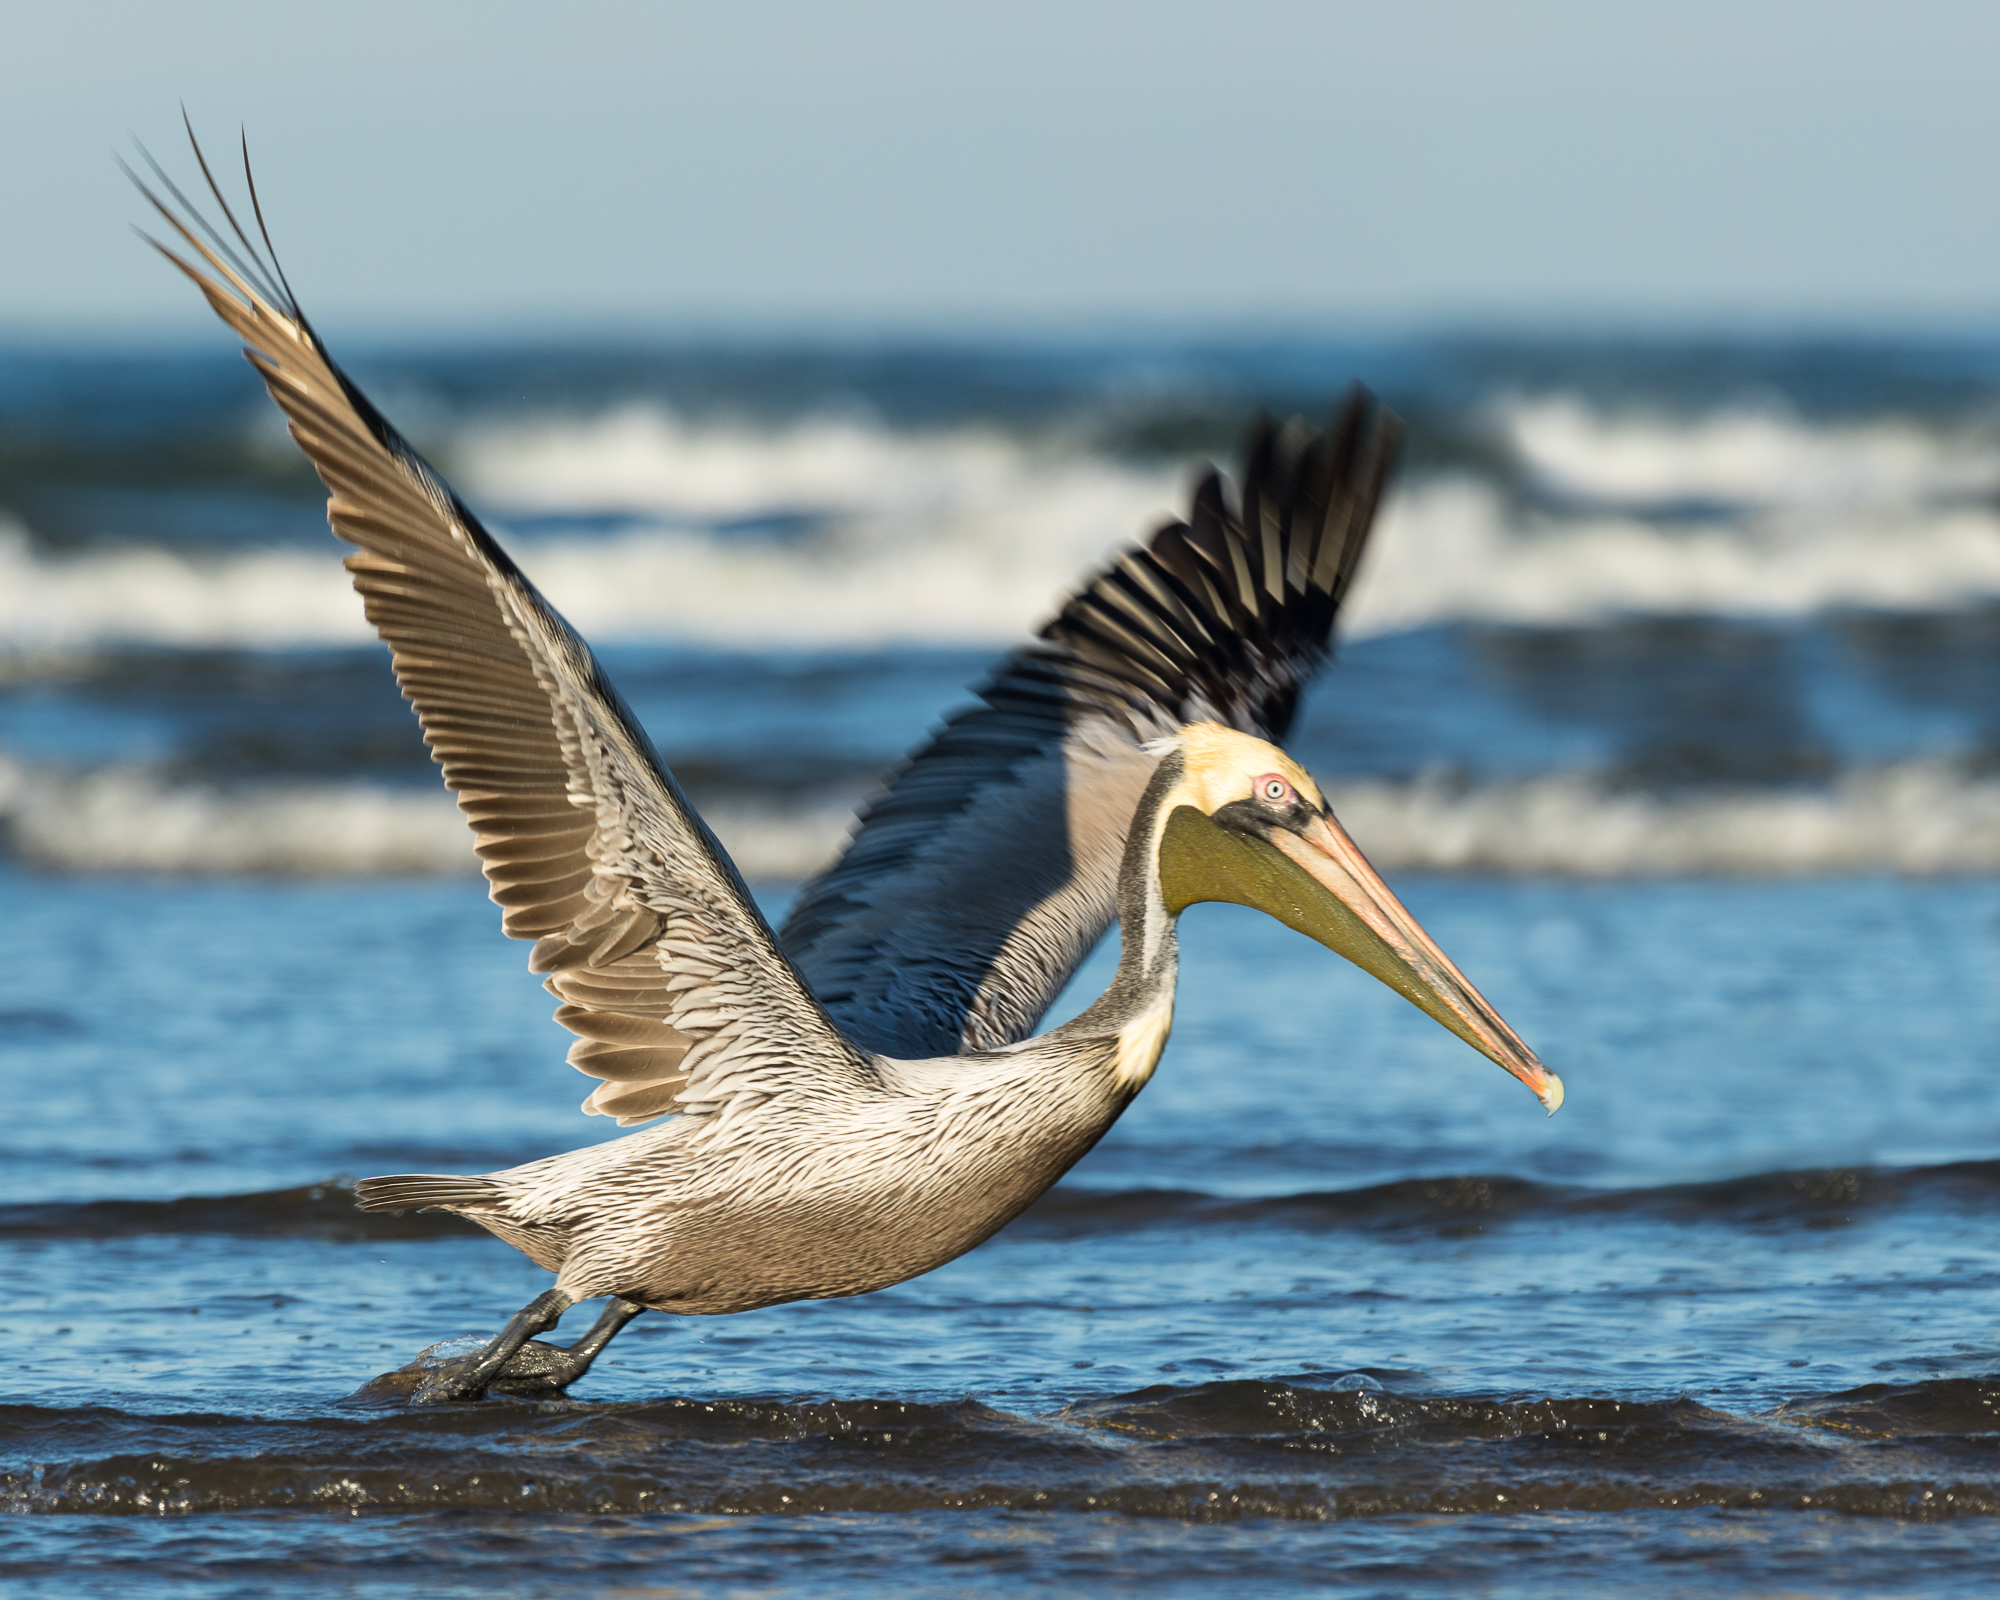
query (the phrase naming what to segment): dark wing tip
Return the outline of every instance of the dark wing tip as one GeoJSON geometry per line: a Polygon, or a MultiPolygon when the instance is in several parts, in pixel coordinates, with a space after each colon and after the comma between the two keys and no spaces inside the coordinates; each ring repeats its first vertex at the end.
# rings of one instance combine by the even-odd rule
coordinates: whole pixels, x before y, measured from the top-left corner
{"type": "Polygon", "coordinates": [[[1100,801],[1146,767],[1136,747],[1204,717],[1277,740],[1288,728],[1302,687],[1329,659],[1332,627],[1363,550],[1396,443],[1395,418],[1359,385],[1344,395],[1325,434],[1260,414],[1249,430],[1239,495],[1210,467],[1193,484],[1188,515],[1124,551],[1077,589],[1034,640],[1010,653],[976,691],[977,701],[951,715],[863,807],[858,827],[841,859],[801,890],[781,936],[835,1018],[876,1048],[920,1056],[1003,1043],[1027,1034],[1113,914],[1113,873],[1065,855],[1074,840],[1064,811],[1072,782],[1016,789],[1010,825],[1035,826],[1062,862],[1063,890],[1016,862],[997,872],[987,836],[953,831],[957,817],[1021,781],[1023,773],[1104,732],[1134,761],[1085,764],[1100,801]],[[894,919],[957,903],[965,895],[987,909],[947,927],[924,919],[922,948],[901,941],[894,919]],[[1046,923],[1031,919],[1040,906],[1061,906],[1046,923]],[[1002,901],[1014,920],[992,920],[1002,901]]]}
{"type": "Polygon", "coordinates": [[[173,230],[220,271],[226,268],[239,290],[256,295],[288,317],[304,325],[262,221],[245,135],[242,152],[244,176],[263,239],[261,249],[242,227],[204,152],[183,106],[183,122],[194,158],[213,200],[227,224],[227,233],[211,224],[201,208],[186,195],[143,142],[134,140],[138,154],[152,176],[150,182],[119,157],[120,169],[173,230]]]}
{"type": "MultiPolygon", "coordinates": [[[[1235,495],[1211,466],[1200,472],[1191,491],[1187,521],[1167,523],[1079,590],[1039,636],[1120,689],[1149,697],[1175,722],[1209,717],[1272,739],[1283,737],[1302,687],[1332,655],[1334,623],[1359,568],[1401,437],[1401,420],[1358,382],[1337,401],[1324,432],[1259,412],[1249,427],[1235,495]]],[[[1006,682],[1011,661],[981,695],[1006,682]]]]}

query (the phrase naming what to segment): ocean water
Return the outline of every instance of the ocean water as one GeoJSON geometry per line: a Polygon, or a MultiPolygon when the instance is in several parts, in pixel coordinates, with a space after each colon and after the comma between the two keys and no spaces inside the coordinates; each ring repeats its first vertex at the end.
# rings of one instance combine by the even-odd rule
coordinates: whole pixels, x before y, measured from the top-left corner
{"type": "MultiPolygon", "coordinates": [[[[360,351],[351,363],[586,633],[774,912],[837,844],[853,801],[1093,560],[1172,509],[1196,455],[1227,461],[1249,410],[1318,411],[1359,374],[1411,419],[1411,442],[1341,652],[1290,741],[1415,913],[1569,1086],[1559,1116],[1373,981],[1249,911],[1190,912],[1177,1029],[1158,1076],[1102,1145],[1035,1209],[976,1253],[884,1294],[711,1320],[642,1317],[566,1401],[411,1410],[352,1397],[433,1342],[485,1336],[547,1281],[511,1249],[450,1217],[361,1215],[345,1186],[374,1171],[491,1169],[603,1137],[521,948],[508,944],[339,567],[313,491],[245,368],[221,353],[0,352],[0,1341],[0,1576],[19,1594],[613,1594],[1989,1594],[2000,1528],[2000,348],[1968,340],[1842,343],[1071,341],[360,351]]],[[[1109,976],[1101,950],[1058,1009],[1077,1010],[1109,976]]]]}

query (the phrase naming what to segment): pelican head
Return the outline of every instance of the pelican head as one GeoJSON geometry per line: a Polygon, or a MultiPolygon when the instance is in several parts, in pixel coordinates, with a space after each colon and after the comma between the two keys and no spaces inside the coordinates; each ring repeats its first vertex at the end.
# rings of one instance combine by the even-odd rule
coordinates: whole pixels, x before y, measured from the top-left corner
{"type": "Polygon", "coordinates": [[[1562,1102],[1564,1088],[1430,938],[1377,874],[1335,817],[1313,779],[1274,744],[1211,722],[1190,724],[1173,740],[1155,781],[1165,785],[1153,821],[1159,888],[1166,910],[1175,917],[1190,904],[1219,900],[1253,907],[1323,944],[1373,975],[1527,1085],[1552,1115],[1562,1102]]]}

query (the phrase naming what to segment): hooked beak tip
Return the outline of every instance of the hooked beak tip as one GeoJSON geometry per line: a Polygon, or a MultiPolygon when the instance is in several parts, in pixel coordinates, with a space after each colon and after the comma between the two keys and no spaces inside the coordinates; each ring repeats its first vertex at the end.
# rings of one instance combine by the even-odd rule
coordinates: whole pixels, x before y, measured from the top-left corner
{"type": "Polygon", "coordinates": [[[1553,1116],[1563,1103],[1565,1091],[1562,1081],[1556,1074],[1545,1070],[1545,1083],[1536,1090],[1537,1096],[1545,1107],[1548,1115],[1553,1116]]]}

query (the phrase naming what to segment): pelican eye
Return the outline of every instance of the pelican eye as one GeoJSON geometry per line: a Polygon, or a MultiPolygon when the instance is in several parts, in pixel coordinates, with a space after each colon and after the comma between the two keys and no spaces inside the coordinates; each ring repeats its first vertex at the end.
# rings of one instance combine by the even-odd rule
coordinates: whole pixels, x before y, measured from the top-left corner
{"type": "Polygon", "coordinates": [[[1275,775],[1268,775],[1256,781],[1255,791],[1259,798],[1273,804],[1283,803],[1292,798],[1292,787],[1283,779],[1275,775]]]}

